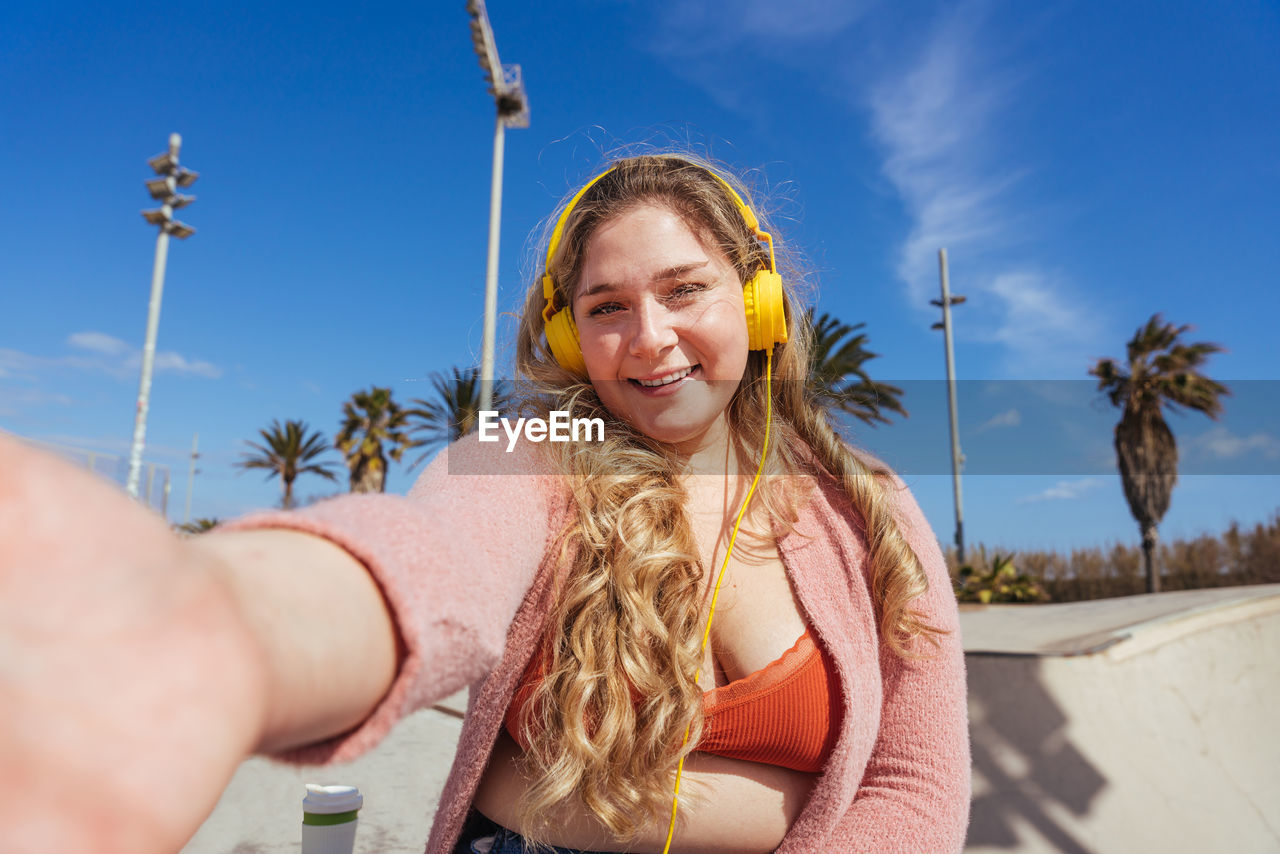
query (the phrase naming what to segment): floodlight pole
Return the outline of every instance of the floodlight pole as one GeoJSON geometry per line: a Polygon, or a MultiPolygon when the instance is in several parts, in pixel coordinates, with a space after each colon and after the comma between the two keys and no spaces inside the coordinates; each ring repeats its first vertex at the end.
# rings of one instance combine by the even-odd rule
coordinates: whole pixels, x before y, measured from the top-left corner
{"type": "Polygon", "coordinates": [[[479,411],[489,411],[493,409],[493,385],[495,365],[495,352],[498,273],[505,127],[503,118],[500,113],[496,116],[491,189],[491,208],[489,226],[482,347],[481,380],[479,411]]]}
{"type": "Polygon", "coordinates": [[[468,0],[466,6],[471,19],[470,27],[474,49],[490,86],[489,91],[495,99],[496,115],[486,278],[485,304],[480,377],[480,410],[492,410],[494,374],[502,178],[504,155],[505,127],[527,127],[529,123],[529,108],[519,65],[503,65],[500,60],[484,0],[468,0]]]}
{"type": "MultiPolygon", "coordinates": [[[[145,442],[146,422],[149,409],[149,395],[153,370],[155,346],[157,335],[169,238],[168,232],[161,228],[157,238],[154,261],[145,342],[143,351],[140,384],[137,399],[135,422],[131,446],[127,488],[128,495],[138,498],[142,454],[145,442]]],[[[171,212],[166,204],[165,211],[171,212]]]]}
{"type": "Polygon", "coordinates": [[[169,239],[172,232],[182,239],[195,232],[193,228],[173,219],[173,209],[190,203],[194,198],[176,193],[178,185],[185,187],[193,183],[198,174],[181,168],[178,164],[181,136],[175,132],[170,135],[168,153],[152,158],[149,162],[155,172],[164,177],[147,183],[152,197],[162,201],[161,209],[142,212],[148,222],[159,226],[155,255],[140,381],[126,487],[128,495],[138,498],[142,455],[145,442],[146,422],[149,409],[149,399],[169,239]]]}
{"type": "Polygon", "coordinates": [[[944,320],[933,325],[934,329],[941,328],[944,333],[949,410],[951,455],[956,522],[955,540],[959,565],[965,565],[965,551],[963,525],[963,508],[961,482],[961,471],[964,460],[959,441],[956,386],[954,362],[951,306],[965,302],[965,296],[950,296],[947,250],[943,248],[938,251],[941,287],[941,299],[929,301],[934,305],[942,308],[944,320]]]}

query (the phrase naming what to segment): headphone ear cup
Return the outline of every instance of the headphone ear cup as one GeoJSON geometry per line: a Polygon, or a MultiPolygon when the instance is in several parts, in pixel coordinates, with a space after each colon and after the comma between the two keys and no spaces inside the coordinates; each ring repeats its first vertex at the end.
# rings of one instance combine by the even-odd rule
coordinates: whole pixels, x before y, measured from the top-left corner
{"type": "Polygon", "coordinates": [[[585,377],[587,372],[581,349],[579,334],[572,313],[567,309],[562,309],[550,317],[545,326],[545,332],[549,348],[559,364],[566,370],[585,377]]]}
{"type": "Polygon", "coordinates": [[[788,338],[785,315],[785,302],[780,274],[767,270],[760,270],[744,287],[744,298],[750,350],[771,350],[775,344],[787,343],[788,338]]]}

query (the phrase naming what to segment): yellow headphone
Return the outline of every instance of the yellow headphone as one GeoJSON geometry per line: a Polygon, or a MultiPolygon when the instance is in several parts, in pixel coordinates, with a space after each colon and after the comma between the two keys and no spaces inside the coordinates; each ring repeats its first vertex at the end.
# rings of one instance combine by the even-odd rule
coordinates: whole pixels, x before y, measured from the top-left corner
{"type": "MultiPolygon", "coordinates": [[[[772,351],[774,344],[786,343],[785,303],[780,276],[777,271],[772,236],[760,228],[758,218],[729,183],[713,171],[699,166],[721,184],[734,202],[748,227],[759,240],[769,245],[769,268],[760,270],[743,287],[749,349],[772,351]]],[[[542,280],[545,303],[543,314],[548,345],[557,362],[568,371],[584,377],[587,373],[577,328],[570,306],[556,307],[556,284],[549,272],[553,258],[559,246],[566,222],[585,193],[600,180],[618,167],[614,166],[590,180],[574,195],[557,221],[549,243],[542,280]]]]}

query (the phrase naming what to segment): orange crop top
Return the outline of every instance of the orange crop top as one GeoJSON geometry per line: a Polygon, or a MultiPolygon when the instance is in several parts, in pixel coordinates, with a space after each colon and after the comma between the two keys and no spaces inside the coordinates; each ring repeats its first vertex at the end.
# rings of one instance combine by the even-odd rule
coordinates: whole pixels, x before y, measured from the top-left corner
{"type": "MultiPolygon", "coordinates": [[[[704,725],[697,751],[738,759],[759,762],[807,772],[821,771],[836,741],[841,713],[834,667],[828,655],[818,646],[808,628],[791,649],[759,671],[704,693],[704,725]]],[[[518,722],[538,683],[543,677],[542,656],[537,654],[523,675],[505,717],[505,728],[523,749],[528,747],[518,722]]]]}

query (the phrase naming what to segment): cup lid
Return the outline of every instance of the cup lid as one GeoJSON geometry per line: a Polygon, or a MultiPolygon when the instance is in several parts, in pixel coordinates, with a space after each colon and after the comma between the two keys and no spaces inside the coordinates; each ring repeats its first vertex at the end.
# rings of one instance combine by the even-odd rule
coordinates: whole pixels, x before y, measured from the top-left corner
{"type": "Polygon", "coordinates": [[[363,797],[357,787],[344,785],[323,785],[306,783],[307,794],[303,802],[304,812],[316,814],[335,814],[359,810],[363,803],[363,797]]]}

